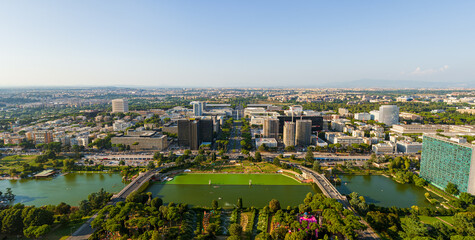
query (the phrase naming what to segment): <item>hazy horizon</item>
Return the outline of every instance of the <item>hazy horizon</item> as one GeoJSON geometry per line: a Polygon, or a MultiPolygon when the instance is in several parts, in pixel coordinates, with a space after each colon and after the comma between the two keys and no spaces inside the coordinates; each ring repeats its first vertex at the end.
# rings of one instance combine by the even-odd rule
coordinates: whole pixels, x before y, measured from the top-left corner
{"type": "Polygon", "coordinates": [[[367,2],[345,1],[332,2],[324,1],[247,1],[231,2],[209,1],[134,2],[124,1],[58,1],[43,1],[35,2],[5,1],[0,3],[0,30],[4,37],[0,39],[0,87],[88,87],[101,86],[170,87],[322,87],[361,81],[380,81],[389,85],[399,81],[420,86],[432,83],[470,87],[475,87],[475,69],[471,66],[475,59],[475,17],[472,13],[475,3],[471,1],[429,1],[367,2]]]}

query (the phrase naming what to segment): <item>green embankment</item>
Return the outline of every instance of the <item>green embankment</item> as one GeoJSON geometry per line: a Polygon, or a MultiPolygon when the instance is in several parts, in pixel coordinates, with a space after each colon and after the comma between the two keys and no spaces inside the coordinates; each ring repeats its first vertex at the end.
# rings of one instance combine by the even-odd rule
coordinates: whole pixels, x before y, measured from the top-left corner
{"type": "Polygon", "coordinates": [[[166,182],[166,184],[192,184],[207,185],[211,180],[211,184],[216,185],[216,184],[223,185],[249,185],[250,179],[252,185],[302,185],[297,180],[278,174],[182,174],[175,177],[172,181],[166,182]]]}

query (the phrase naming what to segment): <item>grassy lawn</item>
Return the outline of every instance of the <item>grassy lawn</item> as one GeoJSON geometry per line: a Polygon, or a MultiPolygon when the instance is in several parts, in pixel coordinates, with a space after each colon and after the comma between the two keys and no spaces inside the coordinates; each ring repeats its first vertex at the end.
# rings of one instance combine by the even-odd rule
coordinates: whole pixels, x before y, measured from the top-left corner
{"type": "Polygon", "coordinates": [[[252,185],[300,185],[301,183],[294,179],[278,174],[198,174],[200,173],[194,174],[183,174],[176,176],[171,182],[166,182],[166,184],[199,184],[204,185],[208,184],[211,179],[211,184],[234,185],[248,185],[250,180],[251,180],[252,185]]]}
{"type": "Polygon", "coordinates": [[[38,164],[34,161],[36,157],[37,156],[30,156],[15,155],[11,156],[7,156],[1,159],[0,160],[0,172],[4,172],[7,173],[11,169],[15,169],[19,171],[24,168],[21,166],[26,163],[33,166],[37,166],[38,164]]]}
{"type": "Polygon", "coordinates": [[[281,168],[272,164],[265,162],[256,163],[244,160],[235,164],[229,163],[226,161],[219,161],[212,165],[207,164],[200,167],[202,168],[194,168],[191,170],[200,172],[235,173],[275,173],[281,168]]]}
{"type": "MultiPolygon", "coordinates": [[[[447,222],[453,225],[454,223],[453,216],[438,216],[438,218],[437,217],[423,216],[419,216],[420,219],[423,223],[432,225],[436,222],[441,222],[445,224],[449,227],[451,227],[452,226],[448,225],[444,222],[440,220],[441,219],[442,219],[447,222]],[[440,219],[438,219],[439,217],[440,219]]],[[[404,218],[406,217],[402,217],[401,220],[404,218]]]]}

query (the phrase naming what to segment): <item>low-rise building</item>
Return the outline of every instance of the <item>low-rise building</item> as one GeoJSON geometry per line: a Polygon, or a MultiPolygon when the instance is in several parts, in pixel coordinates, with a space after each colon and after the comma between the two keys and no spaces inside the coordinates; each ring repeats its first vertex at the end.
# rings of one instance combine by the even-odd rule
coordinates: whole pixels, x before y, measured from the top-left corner
{"type": "Polygon", "coordinates": [[[396,144],[391,142],[385,142],[383,143],[379,143],[372,146],[372,151],[376,154],[394,154],[396,150],[396,144]]]}
{"type": "Polygon", "coordinates": [[[265,144],[266,147],[276,148],[278,145],[277,140],[274,138],[256,138],[255,140],[256,148],[258,148],[262,145],[265,144]]]}
{"type": "Polygon", "coordinates": [[[353,144],[359,144],[364,143],[364,139],[360,137],[356,137],[348,136],[344,135],[346,136],[342,136],[336,137],[334,139],[334,143],[336,144],[340,144],[343,146],[349,146],[353,144]]]}
{"type": "Polygon", "coordinates": [[[121,144],[126,146],[130,146],[131,150],[163,150],[167,148],[169,143],[166,135],[161,135],[154,133],[156,134],[147,134],[140,136],[120,136],[111,138],[111,143],[116,145],[121,144]]]}
{"type": "Polygon", "coordinates": [[[354,119],[362,121],[366,121],[371,120],[371,114],[367,113],[358,113],[354,114],[354,119]]]}
{"type": "Polygon", "coordinates": [[[116,131],[125,131],[127,128],[132,126],[132,123],[121,120],[116,120],[113,124],[113,130],[116,131]]]}
{"type": "Polygon", "coordinates": [[[397,144],[397,151],[401,153],[409,154],[413,154],[418,153],[421,151],[422,151],[422,143],[416,142],[403,141],[399,141],[395,144],[397,144]]]}

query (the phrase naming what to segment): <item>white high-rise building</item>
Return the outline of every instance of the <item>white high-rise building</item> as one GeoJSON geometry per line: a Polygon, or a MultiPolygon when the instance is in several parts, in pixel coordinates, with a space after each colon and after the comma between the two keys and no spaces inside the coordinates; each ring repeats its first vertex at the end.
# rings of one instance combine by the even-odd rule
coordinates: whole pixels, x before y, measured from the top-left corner
{"type": "Polygon", "coordinates": [[[379,122],[383,123],[389,126],[391,126],[399,123],[399,108],[395,105],[381,105],[379,111],[379,122]]]}
{"type": "Polygon", "coordinates": [[[204,102],[195,101],[191,102],[191,103],[193,107],[193,112],[194,116],[203,116],[203,110],[204,108],[203,103],[204,102]]]}
{"type": "Polygon", "coordinates": [[[128,100],[124,99],[116,99],[112,100],[112,113],[120,113],[118,112],[127,113],[129,111],[128,106],[128,100]]]}

